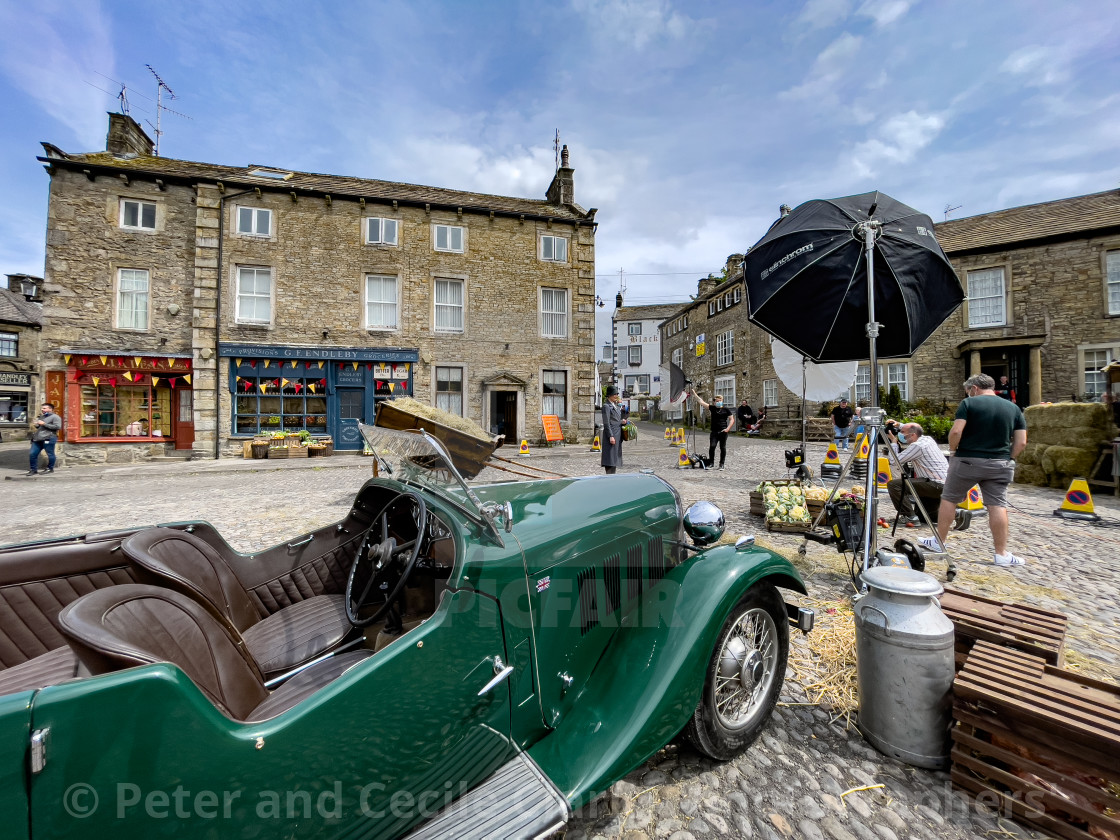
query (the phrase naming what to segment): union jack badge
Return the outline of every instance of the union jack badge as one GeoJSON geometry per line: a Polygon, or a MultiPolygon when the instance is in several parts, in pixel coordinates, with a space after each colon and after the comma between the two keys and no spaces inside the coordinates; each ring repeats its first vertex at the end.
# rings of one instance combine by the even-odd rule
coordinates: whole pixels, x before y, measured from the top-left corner
{"type": "Polygon", "coordinates": [[[536,586],[537,592],[540,593],[548,589],[550,585],[550,576],[547,576],[537,581],[536,586]]]}

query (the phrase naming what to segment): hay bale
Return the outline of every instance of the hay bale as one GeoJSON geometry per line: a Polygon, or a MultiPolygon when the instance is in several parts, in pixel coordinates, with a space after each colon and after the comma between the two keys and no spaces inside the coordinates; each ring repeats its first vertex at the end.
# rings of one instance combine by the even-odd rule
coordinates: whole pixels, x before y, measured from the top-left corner
{"type": "Polygon", "coordinates": [[[392,400],[393,404],[409,414],[429,419],[473,437],[489,443],[493,440],[480,426],[468,419],[420,402],[410,397],[397,397],[392,400]]]}
{"type": "Polygon", "coordinates": [[[1056,403],[1030,406],[1023,412],[1030,430],[1048,428],[1068,428],[1084,426],[1097,429],[1107,434],[1111,432],[1113,421],[1109,407],[1101,403],[1056,403]]]}
{"type": "Polygon", "coordinates": [[[1051,486],[1066,486],[1070,478],[1087,476],[1094,465],[1097,456],[1096,449],[1089,450],[1079,447],[1055,445],[1047,448],[1041,459],[1040,465],[1051,480],[1051,486]],[[1060,483],[1055,485],[1052,480],[1056,477],[1060,477],[1060,483]]]}
{"type": "Polygon", "coordinates": [[[1033,466],[1040,466],[1042,455],[1050,445],[1031,441],[1027,445],[1017,460],[1020,465],[1033,466]]]}
{"type": "Polygon", "coordinates": [[[1028,441],[1051,445],[1080,446],[1095,449],[1100,441],[1111,440],[1111,434],[1095,426],[1078,425],[1074,426],[1046,426],[1038,428],[1028,429],[1028,441]]]}
{"type": "Polygon", "coordinates": [[[1026,465],[1020,462],[1015,473],[1015,483],[1028,484],[1039,486],[1047,486],[1049,484],[1046,473],[1041,466],[1035,465],[1026,465]]]}

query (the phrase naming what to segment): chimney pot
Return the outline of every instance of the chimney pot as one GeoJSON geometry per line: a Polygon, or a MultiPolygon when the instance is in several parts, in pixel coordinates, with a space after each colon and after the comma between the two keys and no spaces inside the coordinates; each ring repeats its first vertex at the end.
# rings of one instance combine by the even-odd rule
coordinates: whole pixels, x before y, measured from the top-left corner
{"type": "Polygon", "coordinates": [[[565,143],[561,150],[561,166],[566,168],[569,167],[569,155],[568,148],[565,143]]]}

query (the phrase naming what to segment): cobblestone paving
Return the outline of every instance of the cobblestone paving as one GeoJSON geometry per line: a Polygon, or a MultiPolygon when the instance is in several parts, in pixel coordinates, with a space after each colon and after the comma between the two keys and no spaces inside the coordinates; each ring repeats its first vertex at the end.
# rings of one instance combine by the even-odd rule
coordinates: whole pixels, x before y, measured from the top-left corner
{"type": "MultiPolygon", "coordinates": [[[[888,840],[908,838],[1042,837],[989,809],[979,808],[952,790],[947,774],[917,769],[880,755],[830,710],[813,705],[791,670],[776,711],[757,743],[734,762],[715,764],[684,745],[670,744],[576,816],[560,837],[686,840],[711,837],[888,840]]],[[[134,525],[190,519],[209,520],[240,551],[259,549],[341,518],[370,471],[369,459],[339,454],[321,463],[200,462],[115,468],[62,468],[55,475],[19,480],[15,470],[0,469],[4,499],[0,544],[134,525]]],[[[949,551],[961,571],[953,585],[998,598],[1028,602],[1070,615],[1067,662],[1092,675],[1116,680],[1120,675],[1120,527],[1120,503],[1103,493],[1093,497],[1106,526],[1089,526],[1053,517],[1063,493],[1039,488],[1014,487],[1010,490],[1012,546],[1029,564],[1015,570],[993,568],[991,538],[984,520],[949,536],[949,551]]],[[[752,533],[796,562],[814,599],[835,601],[852,593],[834,548],[810,543],[803,558],[796,553],[803,540],[792,534],[765,534],[762,520],[749,514],[748,494],[761,479],[786,477],[782,453],[790,442],[732,438],[725,472],[676,470],[676,451],[662,440],[662,429],[643,424],[639,441],[626,444],[624,471],[651,469],[677,487],[686,504],[702,498],[718,503],[726,515],[729,533],[752,533]]],[[[599,473],[598,456],[581,446],[536,453],[522,462],[569,475],[599,473]]],[[[487,468],[479,481],[509,480],[510,474],[487,468]]],[[[815,468],[823,456],[823,445],[811,445],[809,462],[815,468]]],[[[928,570],[943,579],[945,564],[935,559],[928,570]]],[[[520,463],[513,450],[499,450],[520,463]]],[[[798,633],[790,644],[805,645],[798,633]]],[[[890,514],[889,499],[880,511],[890,514]]]]}

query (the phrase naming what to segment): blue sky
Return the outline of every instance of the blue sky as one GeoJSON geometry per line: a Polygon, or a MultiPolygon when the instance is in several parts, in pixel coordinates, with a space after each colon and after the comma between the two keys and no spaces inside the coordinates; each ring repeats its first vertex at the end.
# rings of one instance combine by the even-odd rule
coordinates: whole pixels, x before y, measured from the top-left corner
{"type": "Polygon", "coordinates": [[[879,189],[941,221],[950,205],[955,217],[1120,187],[1120,7],[1115,0],[968,0],[809,0],[805,2],[706,2],[557,0],[553,2],[160,2],[0,2],[0,179],[0,272],[42,273],[48,177],[36,160],[43,139],[71,152],[100,150],[120,81],[127,85],[134,118],[154,121],[155,82],[144,65],[151,63],[178,95],[169,105],[191,118],[164,115],[164,156],[234,165],[257,164],[541,198],[553,174],[555,129],[570,148],[578,203],[598,209],[597,290],[612,303],[624,268],[629,304],[685,300],[701,277],[760,238],[782,204],[879,189]]]}

